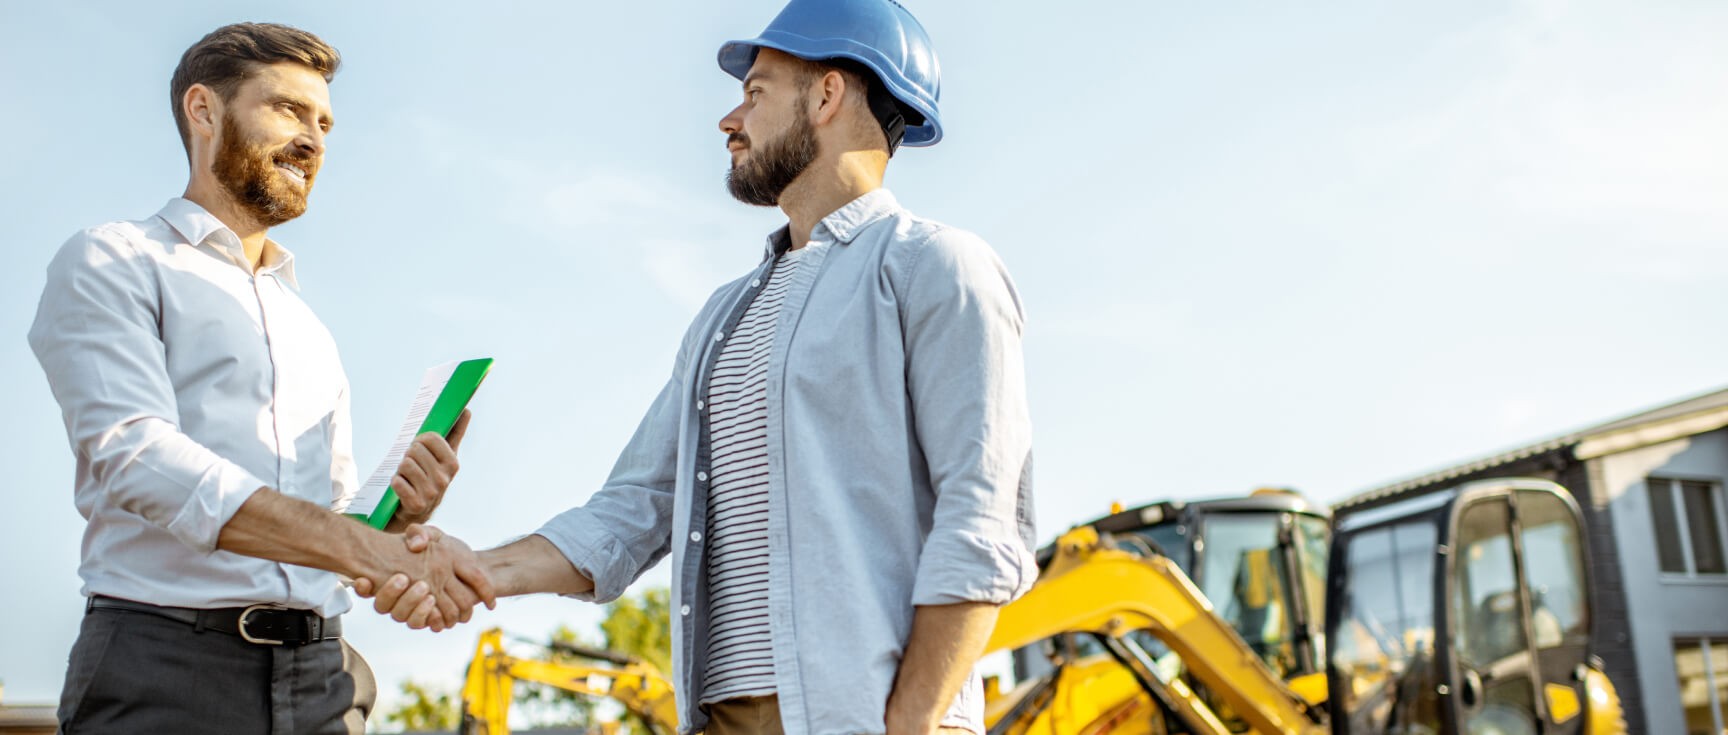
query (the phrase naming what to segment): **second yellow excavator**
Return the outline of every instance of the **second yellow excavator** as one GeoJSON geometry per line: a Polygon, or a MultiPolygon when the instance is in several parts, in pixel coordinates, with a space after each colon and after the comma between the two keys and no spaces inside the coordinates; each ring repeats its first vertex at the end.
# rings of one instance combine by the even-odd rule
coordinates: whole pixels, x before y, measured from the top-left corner
{"type": "MultiPolygon", "coordinates": [[[[626,655],[558,642],[551,643],[550,647],[595,663],[591,664],[564,663],[514,657],[505,650],[502,630],[494,628],[482,632],[462,692],[461,735],[508,735],[508,716],[516,681],[535,683],[594,697],[614,699],[657,735],[672,735],[677,732],[677,714],[672,686],[653,665],[626,655]]],[[[617,732],[620,722],[600,722],[601,732],[611,735],[617,732]]]]}
{"type": "MultiPolygon", "coordinates": [[[[1616,693],[1591,651],[1587,548],[1579,509],[1566,489],[1545,480],[1514,478],[1479,481],[1436,492],[1335,508],[1329,541],[1293,545],[1284,533],[1274,547],[1223,552],[1237,563],[1228,583],[1213,577],[1227,608],[1218,611],[1163,547],[1183,548],[1156,538],[1164,513],[1147,510],[1137,518],[1119,513],[1066,533],[1040,556],[1046,567],[1031,592],[1002,610],[988,650],[1015,650],[1017,686],[986,700],[990,735],[1302,733],[1461,733],[1611,735],[1627,731],[1616,693]],[[1325,570],[1323,595],[1289,594],[1313,575],[1292,574],[1279,590],[1276,569],[1310,569],[1316,556],[1325,570]],[[1280,632],[1278,616],[1292,624],[1280,632]]],[[[1219,553],[1221,544],[1193,536],[1187,553],[1219,553]]],[[[1164,531],[1191,531],[1189,522],[1164,531]]]]}

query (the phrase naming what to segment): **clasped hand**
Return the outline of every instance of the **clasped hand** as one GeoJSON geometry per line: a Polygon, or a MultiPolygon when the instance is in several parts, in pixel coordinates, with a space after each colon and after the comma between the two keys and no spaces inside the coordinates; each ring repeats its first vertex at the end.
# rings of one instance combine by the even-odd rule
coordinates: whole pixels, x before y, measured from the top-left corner
{"type": "Polygon", "coordinates": [[[390,483],[401,505],[387,530],[403,530],[401,547],[384,551],[384,574],[357,577],[353,589],[364,598],[378,597],[373,607],[416,629],[428,628],[439,631],[470,620],[474,606],[482,602],[495,608],[495,594],[473,551],[459,539],[448,537],[435,527],[422,525],[439,505],[459,468],[457,452],[472,415],[465,408],[446,437],[430,432],[417,436],[390,483]]]}
{"type": "Polygon", "coordinates": [[[459,539],[446,535],[435,526],[409,525],[402,535],[402,551],[391,566],[397,570],[381,583],[364,577],[355,579],[354,590],[363,598],[375,598],[373,609],[415,629],[429,628],[436,632],[470,620],[475,606],[484,602],[489,610],[496,607],[496,593],[475,552],[459,539]]]}

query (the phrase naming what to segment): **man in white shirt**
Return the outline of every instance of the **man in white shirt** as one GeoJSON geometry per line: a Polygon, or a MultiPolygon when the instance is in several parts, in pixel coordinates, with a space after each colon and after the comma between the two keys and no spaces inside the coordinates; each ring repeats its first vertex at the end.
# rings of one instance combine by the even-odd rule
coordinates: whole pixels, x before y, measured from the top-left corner
{"type": "MultiPolygon", "coordinates": [[[[64,733],[361,733],[376,692],[369,668],[340,638],[340,615],[351,606],[338,574],[380,585],[392,577],[428,594],[422,614],[441,628],[467,619],[477,601],[491,604],[492,593],[471,552],[454,539],[437,541],[426,553],[410,553],[399,538],[339,515],[358,489],[350,438],[348,385],[331,335],[298,296],[292,254],[266,237],[268,229],[304,213],[332,122],[328,85],[341,61],[336,51],[310,33],[274,24],[235,24],[212,32],[185,52],[171,84],[174,113],[191,164],[188,188],[150,219],[99,225],[73,235],[54,258],[29,339],[60,405],[76,460],[75,504],[87,520],[80,571],[89,603],[69,664],[58,716],[64,733]]],[[[468,421],[465,414],[449,437],[419,436],[392,483],[402,501],[392,531],[429,517],[457,470],[456,447],[468,421]]]]}

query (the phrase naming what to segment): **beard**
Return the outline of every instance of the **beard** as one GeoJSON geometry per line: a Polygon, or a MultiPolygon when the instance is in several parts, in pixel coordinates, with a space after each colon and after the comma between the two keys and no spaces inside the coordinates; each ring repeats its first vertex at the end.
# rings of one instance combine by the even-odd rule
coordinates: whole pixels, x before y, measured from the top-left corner
{"type": "Polygon", "coordinates": [[[776,206],[781,195],[788,186],[806,170],[817,157],[817,142],[813,126],[802,112],[807,107],[801,97],[794,109],[798,110],[791,127],[780,137],[756,147],[742,131],[732,133],[727,142],[740,141],[753,153],[740,164],[734,165],[727,175],[727,187],[732,196],[744,203],[757,206],[776,206]]]}
{"type": "Polygon", "coordinates": [[[307,209],[307,199],[318,165],[317,158],[292,154],[292,147],[273,152],[247,141],[237,126],[232,116],[224,121],[222,130],[223,142],[212,168],[217,181],[244,213],[266,228],[277,226],[300,216],[307,209]],[[278,160],[298,166],[305,174],[304,188],[295,186],[275,165],[278,160]]]}

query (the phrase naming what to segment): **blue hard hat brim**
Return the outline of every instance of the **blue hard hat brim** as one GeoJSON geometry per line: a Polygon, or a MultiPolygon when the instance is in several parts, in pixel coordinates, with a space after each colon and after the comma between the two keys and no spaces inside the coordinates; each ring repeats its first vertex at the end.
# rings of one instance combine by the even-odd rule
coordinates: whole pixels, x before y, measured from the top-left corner
{"type": "MultiPolygon", "coordinates": [[[[754,39],[730,41],[722,45],[717,54],[718,65],[727,73],[742,82],[754,63],[761,48],[771,48],[795,57],[816,61],[825,59],[812,59],[805,54],[765,35],[754,39]]],[[[942,130],[933,109],[927,109],[905,90],[898,89],[878,70],[877,81],[885,85],[896,99],[918,111],[926,119],[921,125],[906,127],[902,145],[916,147],[931,146],[942,140],[942,130]]],[[[846,58],[860,63],[873,70],[878,68],[878,61],[859,54],[840,52],[823,58],[846,58]]]]}

